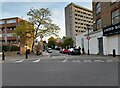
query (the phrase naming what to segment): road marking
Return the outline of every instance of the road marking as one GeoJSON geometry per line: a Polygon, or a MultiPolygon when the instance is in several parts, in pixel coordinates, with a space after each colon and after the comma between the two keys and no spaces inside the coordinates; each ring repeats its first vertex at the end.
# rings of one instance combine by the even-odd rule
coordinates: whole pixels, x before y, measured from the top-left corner
{"type": "Polygon", "coordinates": [[[71,62],[80,62],[80,60],[74,60],[71,62]]]}
{"type": "Polygon", "coordinates": [[[32,61],[34,63],[40,62],[41,59],[36,60],[32,61]]]}
{"type": "Polygon", "coordinates": [[[96,57],[99,58],[104,58],[102,57],[96,57]]]}
{"type": "Polygon", "coordinates": [[[90,60],[84,60],[85,63],[89,62],[93,62],[90,60]]]}
{"type": "Polygon", "coordinates": [[[52,58],[67,58],[64,56],[52,56],[52,58]]]}
{"type": "Polygon", "coordinates": [[[107,60],[107,62],[113,62],[113,60],[107,60]]]}
{"type": "Polygon", "coordinates": [[[24,58],[23,60],[19,60],[14,63],[20,63],[24,61],[24,58]]]}
{"type": "Polygon", "coordinates": [[[68,58],[66,58],[66,59],[61,62],[66,62],[68,58]]]}
{"type": "Polygon", "coordinates": [[[95,62],[105,62],[102,60],[95,60],[95,62]]]}

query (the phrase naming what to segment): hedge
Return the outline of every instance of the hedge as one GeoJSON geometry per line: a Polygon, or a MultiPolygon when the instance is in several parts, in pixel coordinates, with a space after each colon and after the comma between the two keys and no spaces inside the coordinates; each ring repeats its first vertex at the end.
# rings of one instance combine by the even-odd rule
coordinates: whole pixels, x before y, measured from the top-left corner
{"type": "Polygon", "coordinates": [[[20,47],[16,46],[12,46],[8,45],[6,46],[2,46],[2,50],[6,52],[7,51],[19,51],[20,49],[20,47]]]}

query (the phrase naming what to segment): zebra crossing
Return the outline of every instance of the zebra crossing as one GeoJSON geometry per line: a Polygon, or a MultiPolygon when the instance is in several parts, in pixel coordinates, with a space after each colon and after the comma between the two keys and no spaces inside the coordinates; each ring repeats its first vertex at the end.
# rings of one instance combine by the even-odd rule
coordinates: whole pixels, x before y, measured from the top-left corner
{"type": "Polygon", "coordinates": [[[35,58],[37,59],[29,60],[24,59],[20,60],[17,60],[12,63],[27,63],[25,62],[34,63],[47,62],[55,62],[68,63],[101,63],[108,62],[106,63],[114,62],[118,62],[115,60],[104,60],[98,59],[90,60],[76,59],[71,59],[67,58],[61,59],[47,59],[39,58],[35,58]]]}

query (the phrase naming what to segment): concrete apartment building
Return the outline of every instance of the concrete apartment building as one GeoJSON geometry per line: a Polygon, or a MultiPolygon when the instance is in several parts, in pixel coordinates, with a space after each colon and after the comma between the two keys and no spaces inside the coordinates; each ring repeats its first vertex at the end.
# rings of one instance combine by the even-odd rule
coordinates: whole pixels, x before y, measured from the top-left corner
{"type": "MultiPolygon", "coordinates": [[[[13,35],[13,31],[18,25],[19,27],[20,22],[25,21],[27,20],[24,20],[18,17],[12,17],[14,18],[10,18],[0,19],[0,46],[2,47],[4,45],[16,45],[20,46],[20,50],[21,52],[25,52],[25,48],[24,50],[25,46],[24,48],[25,44],[20,44],[20,37],[19,36],[15,36],[13,35]]],[[[26,42],[32,44],[33,40],[34,39],[27,39],[26,42]]]]}
{"type": "Polygon", "coordinates": [[[77,35],[82,33],[86,31],[87,31],[88,25],[90,26],[88,27],[92,27],[93,23],[93,16],[92,11],[88,9],[77,5],[73,3],[71,3],[65,7],[65,25],[66,29],[65,27],[66,31],[66,37],[72,37],[72,38],[74,41],[74,47],[76,44],[76,37],[77,35]]]}
{"type": "MultiPolygon", "coordinates": [[[[120,55],[120,46],[119,48],[120,42],[120,1],[118,0],[113,0],[115,1],[105,2],[94,2],[93,0],[93,22],[94,20],[93,28],[93,32],[90,32],[90,37],[89,44],[90,42],[89,46],[90,54],[98,54],[109,55],[113,54],[113,50],[115,50],[116,55],[120,55]]],[[[80,45],[82,45],[84,43],[84,46],[86,53],[88,49],[88,40],[86,40],[87,33],[80,36],[80,34],[77,38],[77,40],[80,42],[77,42],[77,46],[80,45]],[[84,42],[82,41],[81,41],[83,38],[84,42]]]]}

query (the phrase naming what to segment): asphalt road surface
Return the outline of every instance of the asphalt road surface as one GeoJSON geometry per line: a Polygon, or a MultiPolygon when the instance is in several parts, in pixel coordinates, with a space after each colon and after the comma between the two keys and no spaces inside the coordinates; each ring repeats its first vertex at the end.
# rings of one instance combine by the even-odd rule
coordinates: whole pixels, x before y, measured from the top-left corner
{"type": "MultiPolygon", "coordinates": [[[[110,61],[98,60],[93,60],[85,58],[88,60],[80,59],[74,59],[74,57],[66,55],[58,54],[60,53],[53,51],[55,52],[51,53],[51,58],[47,57],[34,60],[22,60],[10,63],[3,63],[2,66],[2,82],[3,86],[117,86],[118,84],[118,62],[116,61],[108,60],[110,61]],[[58,57],[60,58],[57,58],[58,57]],[[70,58],[71,57],[73,58],[70,58]]],[[[103,57],[102,59],[104,59],[103,57]]]]}

